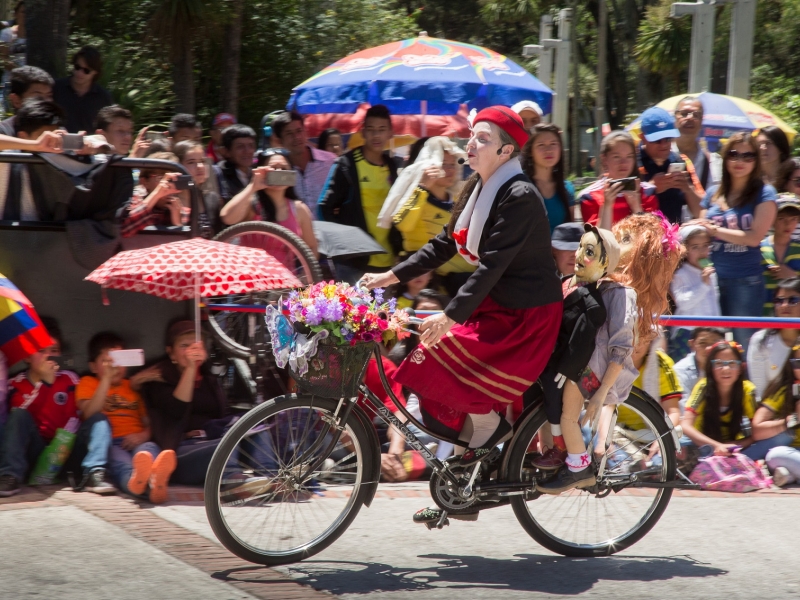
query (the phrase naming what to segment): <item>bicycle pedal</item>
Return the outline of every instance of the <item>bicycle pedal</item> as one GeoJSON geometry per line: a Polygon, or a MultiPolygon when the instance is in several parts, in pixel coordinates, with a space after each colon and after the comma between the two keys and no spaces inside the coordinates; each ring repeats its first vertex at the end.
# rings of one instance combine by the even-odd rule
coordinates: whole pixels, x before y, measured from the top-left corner
{"type": "Polygon", "coordinates": [[[449,526],[450,522],[447,517],[442,523],[434,522],[428,522],[424,525],[430,530],[436,529],[441,530],[445,526],[449,526]]]}

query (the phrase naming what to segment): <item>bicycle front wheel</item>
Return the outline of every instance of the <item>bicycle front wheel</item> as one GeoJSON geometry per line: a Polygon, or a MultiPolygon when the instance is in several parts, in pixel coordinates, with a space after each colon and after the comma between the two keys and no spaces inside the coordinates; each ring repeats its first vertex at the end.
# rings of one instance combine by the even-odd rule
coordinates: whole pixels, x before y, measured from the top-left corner
{"type": "Polygon", "coordinates": [[[205,486],[206,513],[214,533],[226,548],[243,559],[262,565],[278,565],[300,561],[317,553],[335,541],[346,529],[358,513],[369,491],[368,475],[374,467],[370,437],[362,421],[353,412],[333,450],[325,456],[334,432],[332,425],[339,401],[309,396],[290,395],[276,398],[256,407],[235,423],[220,443],[210,463],[205,486]],[[312,473],[308,470],[320,457],[325,459],[312,473]]]}
{"type": "MultiPolygon", "coordinates": [[[[634,388],[625,403],[620,406],[620,421],[614,430],[612,443],[605,453],[606,466],[595,487],[588,489],[574,489],[556,496],[532,491],[511,498],[511,503],[518,521],[539,544],[556,553],[574,557],[608,556],[627,548],[642,538],[659,520],[671,498],[672,489],[654,487],[674,480],[676,469],[676,449],[674,439],[662,410],[640,390],[634,388]],[[636,481],[642,483],[644,487],[637,487],[636,481]]],[[[548,475],[533,468],[530,459],[538,447],[538,434],[546,422],[545,411],[540,409],[524,424],[511,449],[508,464],[508,478],[513,481],[533,481],[548,475]]]]}

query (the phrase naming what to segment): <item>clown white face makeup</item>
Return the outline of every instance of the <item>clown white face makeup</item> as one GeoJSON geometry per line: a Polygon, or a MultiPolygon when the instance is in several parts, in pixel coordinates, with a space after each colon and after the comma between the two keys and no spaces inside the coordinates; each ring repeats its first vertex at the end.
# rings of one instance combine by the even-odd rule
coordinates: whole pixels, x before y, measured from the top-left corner
{"type": "Polygon", "coordinates": [[[608,265],[608,257],[603,245],[602,239],[595,233],[591,231],[586,233],[582,236],[579,248],[576,253],[575,272],[576,278],[581,282],[592,283],[598,281],[606,272],[608,265]]]}

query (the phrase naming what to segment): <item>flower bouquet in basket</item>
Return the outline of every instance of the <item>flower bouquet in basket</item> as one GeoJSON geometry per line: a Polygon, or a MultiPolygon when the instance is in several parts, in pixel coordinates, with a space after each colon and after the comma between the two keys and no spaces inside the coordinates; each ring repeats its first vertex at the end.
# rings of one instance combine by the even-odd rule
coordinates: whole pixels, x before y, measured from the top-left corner
{"type": "Polygon", "coordinates": [[[405,330],[409,317],[404,311],[396,311],[396,299],[384,301],[382,289],[369,291],[333,281],[314,284],[300,291],[294,291],[286,298],[282,299],[280,310],[272,306],[267,308],[267,324],[276,361],[279,367],[289,366],[291,371],[305,380],[316,379],[340,380],[347,375],[346,370],[360,371],[357,375],[360,380],[372,350],[372,342],[389,342],[394,339],[401,339],[410,335],[405,330]],[[320,352],[320,343],[326,350],[320,352]]]}

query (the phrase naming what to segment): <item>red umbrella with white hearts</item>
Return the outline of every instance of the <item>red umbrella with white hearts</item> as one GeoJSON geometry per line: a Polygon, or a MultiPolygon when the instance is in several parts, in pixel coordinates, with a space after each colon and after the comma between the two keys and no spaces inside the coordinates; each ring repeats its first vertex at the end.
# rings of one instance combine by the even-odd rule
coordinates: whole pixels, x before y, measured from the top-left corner
{"type": "Polygon", "coordinates": [[[104,263],[85,278],[106,288],[139,292],[174,301],[195,299],[195,322],[198,339],[200,315],[199,308],[200,298],[297,287],[304,285],[284,265],[262,249],[240,246],[196,238],[146,248],[121,252],[104,263]]]}

